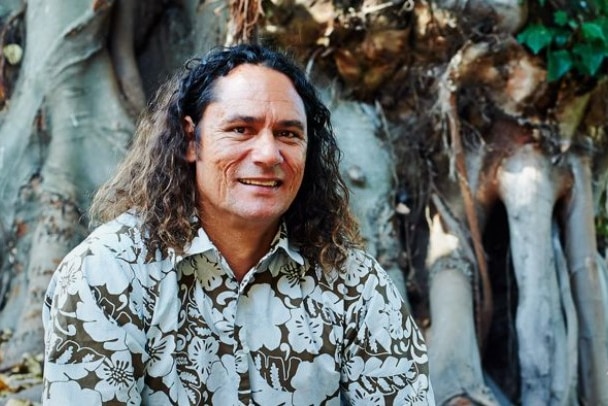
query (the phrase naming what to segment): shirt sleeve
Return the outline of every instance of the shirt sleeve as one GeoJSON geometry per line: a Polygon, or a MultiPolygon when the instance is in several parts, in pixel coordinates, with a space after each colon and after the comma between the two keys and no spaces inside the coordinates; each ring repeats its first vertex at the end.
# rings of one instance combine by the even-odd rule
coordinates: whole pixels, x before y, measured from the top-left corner
{"type": "Polygon", "coordinates": [[[85,242],[65,258],[56,271],[48,288],[43,309],[43,322],[45,330],[45,345],[43,405],[140,405],[142,388],[144,383],[143,371],[146,360],[145,345],[145,335],[134,292],[133,277],[129,275],[127,262],[121,262],[120,256],[103,246],[85,242]]]}
{"type": "Polygon", "coordinates": [[[352,268],[346,272],[352,276],[346,278],[345,288],[351,292],[348,296],[355,298],[346,308],[346,323],[341,376],[342,398],[344,403],[350,404],[436,405],[429,375],[427,349],[421,332],[416,325],[396,287],[383,269],[371,258],[365,256],[355,261],[349,261],[352,268]]]}

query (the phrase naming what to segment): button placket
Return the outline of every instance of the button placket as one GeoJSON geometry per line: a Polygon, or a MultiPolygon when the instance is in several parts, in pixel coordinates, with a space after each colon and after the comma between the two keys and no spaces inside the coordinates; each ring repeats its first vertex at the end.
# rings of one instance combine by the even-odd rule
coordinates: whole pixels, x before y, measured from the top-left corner
{"type": "Polygon", "coordinates": [[[239,284],[237,295],[235,302],[234,327],[234,350],[236,371],[240,378],[238,392],[239,400],[239,404],[244,405],[248,405],[252,404],[251,393],[251,385],[249,377],[249,350],[245,338],[247,335],[247,326],[240,318],[241,312],[239,312],[241,305],[241,298],[244,294],[248,286],[253,279],[254,269],[250,270],[239,284]]]}

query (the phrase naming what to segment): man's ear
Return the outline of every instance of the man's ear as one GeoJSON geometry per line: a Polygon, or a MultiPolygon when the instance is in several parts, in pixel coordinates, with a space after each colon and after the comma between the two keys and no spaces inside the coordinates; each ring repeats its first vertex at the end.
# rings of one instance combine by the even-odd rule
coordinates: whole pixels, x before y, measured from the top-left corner
{"type": "Polygon", "coordinates": [[[184,133],[188,142],[185,157],[187,162],[195,162],[197,158],[197,154],[195,130],[195,124],[190,116],[184,116],[182,124],[184,129],[184,133]]]}

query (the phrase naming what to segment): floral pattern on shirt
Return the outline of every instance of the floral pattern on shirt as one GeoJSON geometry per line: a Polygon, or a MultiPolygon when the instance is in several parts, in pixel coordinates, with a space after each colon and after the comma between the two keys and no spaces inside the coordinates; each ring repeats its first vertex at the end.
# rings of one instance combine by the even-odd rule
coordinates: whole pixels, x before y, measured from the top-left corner
{"type": "Polygon", "coordinates": [[[362,251],[352,250],[343,269],[325,273],[309,265],[289,243],[284,226],[277,235],[268,254],[238,283],[226,262],[201,228],[182,256],[148,253],[135,216],[128,213],[100,227],[66,257],[55,273],[47,292],[43,315],[45,335],[44,405],[69,405],[86,401],[86,405],[342,405],[435,405],[429,377],[425,343],[392,282],[375,260],[362,251]]]}

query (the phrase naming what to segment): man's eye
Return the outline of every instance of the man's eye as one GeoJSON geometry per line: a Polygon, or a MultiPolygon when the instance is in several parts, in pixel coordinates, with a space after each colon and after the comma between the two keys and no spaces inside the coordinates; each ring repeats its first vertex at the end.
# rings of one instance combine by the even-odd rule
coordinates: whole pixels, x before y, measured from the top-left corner
{"type": "Polygon", "coordinates": [[[244,127],[235,127],[231,130],[234,132],[241,134],[245,134],[246,132],[246,128],[244,127]]]}
{"type": "Polygon", "coordinates": [[[301,137],[297,133],[293,131],[284,130],[278,132],[278,136],[288,138],[297,138],[301,137]]]}

